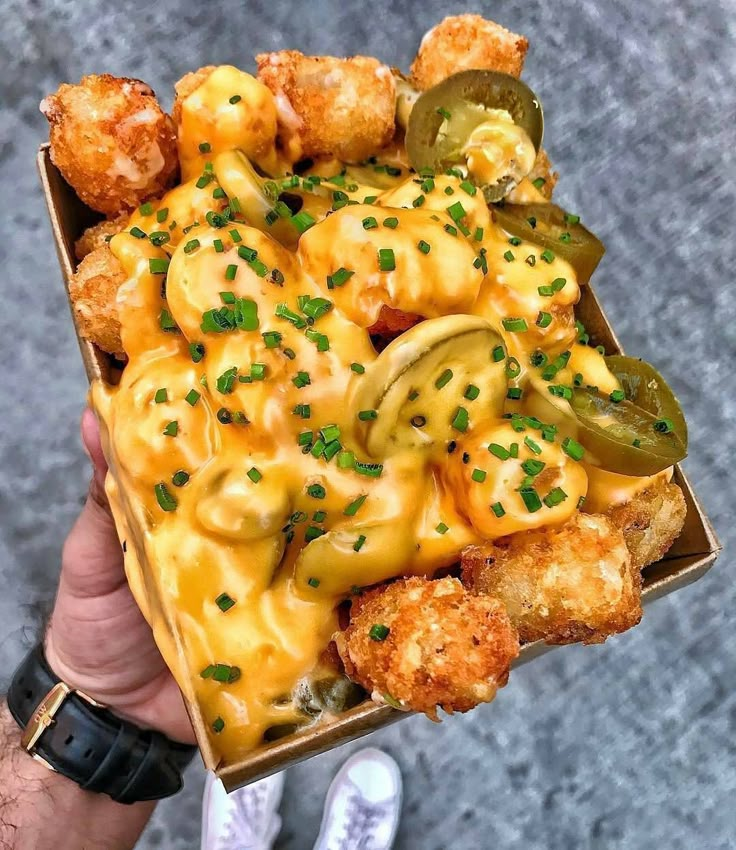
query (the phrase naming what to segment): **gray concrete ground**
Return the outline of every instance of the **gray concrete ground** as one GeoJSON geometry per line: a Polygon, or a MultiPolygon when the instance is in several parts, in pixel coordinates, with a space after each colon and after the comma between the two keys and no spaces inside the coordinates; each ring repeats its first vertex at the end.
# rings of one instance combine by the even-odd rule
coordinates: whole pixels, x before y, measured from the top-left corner
{"type": "MultiPolygon", "coordinates": [[[[518,671],[496,703],[436,726],[423,718],[411,718],[371,739],[397,757],[406,778],[406,805],[398,845],[406,850],[521,848],[532,850],[605,850],[609,848],[725,850],[736,846],[736,697],[730,542],[734,544],[733,425],[736,415],[736,300],[733,295],[734,145],[735,0],[623,0],[595,2],[511,0],[470,6],[529,36],[531,48],[525,72],[547,107],[547,147],[562,176],[558,197],[599,233],[609,247],[595,284],[626,348],[659,364],[680,395],[691,425],[691,455],[685,465],[727,548],[715,571],[701,582],[650,607],[640,627],[602,647],[559,650],[518,671]]],[[[185,71],[210,62],[232,62],[248,68],[258,50],[291,47],[314,53],[368,53],[406,67],[424,29],[454,9],[437,0],[362,3],[336,0],[206,3],[166,0],[149,5],[122,0],[106,5],[84,0],[4,0],[0,38],[0,192],[0,351],[2,398],[0,428],[0,678],[7,679],[35,622],[35,612],[52,598],[62,539],[80,505],[88,470],[76,429],[86,389],[34,168],[34,152],[47,131],[36,104],[61,81],[99,70],[146,79],[168,104],[173,82],[185,71]]],[[[326,786],[349,747],[314,759],[288,773],[280,850],[307,850],[316,834],[326,786]]],[[[186,794],[161,805],[139,846],[175,850],[197,847],[202,771],[192,768],[186,794]]]]}

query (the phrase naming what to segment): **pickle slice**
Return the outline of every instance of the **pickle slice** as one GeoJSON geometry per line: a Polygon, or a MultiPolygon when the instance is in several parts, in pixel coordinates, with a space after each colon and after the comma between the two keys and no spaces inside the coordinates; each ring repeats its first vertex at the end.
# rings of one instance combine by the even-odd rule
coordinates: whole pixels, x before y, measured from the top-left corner
{"type": "MultiPolygon", "coordinates": [[[[484,70],[466,70],[453,75],[422,94],[411,107],[406,134],[406,147],[413,168],[418,171],[428,169],[436,173],[457,166],[472,171],[467,146],[478,129],[488,124],[489,144],[493,144],[491,138],[498,135],[496,142],[516,126],[524,132],[515,131],[515,141],[508,140],[508,163],[491,179],[484,179],[482,174],[474,175],[488,202],[500,200],[531,168],[543,138],[543,114],[539,100],[531,89],[519,79],[500,72],[484,70]],[[520,145],[534,148],[523,160],[528,160],[528,168],[518,161],[520,145]],[[493,125],[500,121],[499,109],[506,115],[506,120],[495,127],[501,133],[496,135],[493,125]]],[[[406,92],[401,92],[399,105],[402,115],[406,113],[410,100],[406,92]]],[[[479,138],[476,150],[483,147],[483,139],[479,138]]]]}
{"type": "Polygon", "coordinates": [[[507,386],[505,351],[501,338],[485,319],[467,315],[452,315],[423,321],[390,343],[368,369],[360,382],[352,404],[357,416],[361,411],[376,411],[372,418],[364,420],[360,417],[359,436],[369,455],[374,458],[382,458],[397,451],[408,449],[419,450],[446,443],[462,434],[476,419],[502,416],[507,386]]]}
{"type": "Polygon", "coordinates": [[[606,251],[603,243],[580,223],[578,217],[551,203],[515,205],[507,204],[492,208],[493,218],[510,234],[548,249],[570,263],[575,270],[579,284],[586,284],[606,251]]]}

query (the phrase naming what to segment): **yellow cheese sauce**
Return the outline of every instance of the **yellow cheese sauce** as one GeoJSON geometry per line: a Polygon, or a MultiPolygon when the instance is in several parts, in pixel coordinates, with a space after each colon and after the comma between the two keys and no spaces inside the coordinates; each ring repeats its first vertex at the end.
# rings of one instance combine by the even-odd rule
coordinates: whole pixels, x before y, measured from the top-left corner
{"type": "MultiPolygon", "coordinates": [[[[610,482],[563,452],[559,441],[517,426],[471,390],[472,376],[446,391],[464,393],[471,423],[441,445],[368,456],[357,398],[378,355],[368,331],[384,305],[428,318],[458,313],[483,317],[503,338],[502,365],[523,397],[505,399],[506,411],[559,421],[559,434],[574,434],[574,424],[559,400],[550,397],[528,357],[538,349],[551,358],[571,352],[557,381],[570,381],[574,372],[605,388],[619,387],[598,352],[576,343],[573,307],[581,293],[572,267],[560,258],[545,262],[535,244],[514,244],[493,220],[479,192],[468,194],[457,177],[419,178],[402,166],[397,152],[375,164],[343,168],[335,162],[315,163],[305,177],[277,186],[299,200],[301,219],[245,217],[232,189],[256,185],[227,150],[241,147],[265,169],[281,158],[275,144],[275,105],[269,91],[240,71],[221,67],[183,103],[179,143],[186,182],[139,210],[109,245],[128,275],[118,299],[127,364],[117,385],[94,384],[92,400],[103,424],[110,471],[107,488],[125,550],[130,584],[184,693],[199,705],[217,754],[229,761],[258,745],[271,727],[307,720],[291,697],[298,681],[314,670],[337,627],[336,606],[355,589],[400,575],[430,574],[457,561],[466,544],[568,520],[594,480],[597,509],[605,509],[607,492],[640,487],[645,478],[610,482]],[[564,498],[531,511],[517,490],[524,479],[520,461],[536,458],[546,465],[536,482],[541,497],[564,490],[564,498]],[[538,287],[561,277],[566,283],[551,296],[539,296],[538,287]],[[536,320],[542,310],[553,319],[543,328],[536,320]],[[525,330],[510,329],[508,319],[524,320],[525,330]]],[[[425,388],[430,412],[437,384],[425,388]]]]}

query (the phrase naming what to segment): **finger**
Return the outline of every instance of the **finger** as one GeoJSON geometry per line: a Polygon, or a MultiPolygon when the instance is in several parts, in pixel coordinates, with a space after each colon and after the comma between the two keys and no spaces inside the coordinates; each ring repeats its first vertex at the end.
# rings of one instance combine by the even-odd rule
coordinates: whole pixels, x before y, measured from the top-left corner
{"type": "Polygon", "coordinates": [[[64,545],[61,580],[65,590],[78,597],[87,597],[110,593],[125,582],[122,551],[104,489],[104,481],[107,468],[100,442],[99,427],[93,413],[88,408],[83,414],[81,426],[83,445],[93,464],[93,474],[86,502],[64,545]]]}
{"type": "Polygon", "coordinates": [[[93,479],[91,493],[94,499],[104,506],[108,504],[104,489],[105,477],[108,469],[101,444],[99,424],[95,414],[88,406],[83,413],[80,427],[83,446],[93,465],[93,479]]]}

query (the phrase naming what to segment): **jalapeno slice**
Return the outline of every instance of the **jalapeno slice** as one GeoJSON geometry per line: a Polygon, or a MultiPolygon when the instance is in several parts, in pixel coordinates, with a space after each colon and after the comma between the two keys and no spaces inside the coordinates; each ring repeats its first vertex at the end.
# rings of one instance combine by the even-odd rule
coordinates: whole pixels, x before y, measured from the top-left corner
{"type": "Polygon", "coordinates": [[[650,364],[640,359],[621,355],[612,355],[605,358],[606,365],[621,384],[627,399],[655,416],[660,420],[671,422],[674,432],[680,439],[686,450],[688,439],[688,433],[686,421],[679,403],[673,392],[661,374],[650,364]]]}
{"type": "Polygon", "coordinates": [[[579,284],[586,284],[606,251],[603,243],[580,223],[578,217],[570,214],[560,207],[551,203],[539,204],[504,204],[492,209],[493,218],[510,234],[548,249],[570,263],[575,270],[579,284]]]}
{"type": "Polygon", "coordinates": [[[428,169],[437,172],[459,166],[465,173],[469,170],[483,190],[488,202],[500,200],[528,172],[541,145],[543,133],[543,115],[541,105],[533,91],[520,80],[504,73],[484,70],[466,70],[453,75],[422,94],[413,105],[408,120],[406,147],[413,168],[418,171],[428,169]],[[494,147],[494,157],[503,149],[509,149],[504,165],[494,162],[495,172],[489,177],[488,162],[483,172],[473,173],[469,142],[477,155],[485,143],[494,147]],[[519,147],[529,146],[528,156],[519,156],[519,147]]]}
{"type": "Polygon", "coordinates": [[[609,357],[606,361],[623,386],[626,398],[619,401],[588,388],[574,388],[571,405],[578,422],[578,440],[598,461],[604,469],[618,474],[641,476],[655,474],[682,460],[687,455],[687,432],[682,412],[672,392],[659,374],[648,364],[624,356],[609,357]]]}

